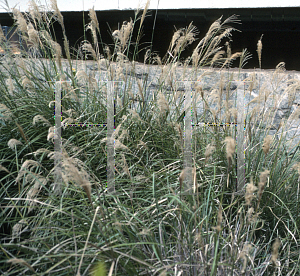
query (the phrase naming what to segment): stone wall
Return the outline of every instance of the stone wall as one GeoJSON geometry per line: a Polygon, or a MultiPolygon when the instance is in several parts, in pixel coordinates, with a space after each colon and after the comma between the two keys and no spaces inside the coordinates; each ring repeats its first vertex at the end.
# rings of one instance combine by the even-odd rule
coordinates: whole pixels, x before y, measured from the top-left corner
{"type": "MultiPolygon", "coordinates": [[[[121,66],[116,65],[112,65],[113,69],[108,72],[105,66],[101,66],[100,72],[97,65],[88,62],[85,69],[99,80],[110,80],[112,70],[115,79],[129,81],[133,84],[130,87],[132,93],[137,95],[139,88],[137,82],[145,86],[144,89],[145,99],[152,99],[154,94],[159,90],[168,98],[176,97],[179,99],[184,93],[187,81],[190,81],[190,88],[196,104],[194,107],[198,114],[202,114],[204,110],[203,98],[207,101],[212,111],[216,112],[220,109],[219,123],[232,123],[248,121],[251,116],[251,121],[257,127],[267,130],[267,134],[273,135],[278,139],[286,134],[286,139],[290,149],[300,142],[300,72],[294,71],[286,71],[282,65],[273,70],[262,70],[258,69],[254,70],[222,69],[201,68],[196,71],[189,67],[170,65],[166,66],[125,63],[121,66]],[[228,97],[230,105],[226,107],[226,97],[228,97]],[[227,110],[227,120],[226,114],[225,110],[227,110]]],[[[211,119],[213,123],[213,115],[211,119]]]]}

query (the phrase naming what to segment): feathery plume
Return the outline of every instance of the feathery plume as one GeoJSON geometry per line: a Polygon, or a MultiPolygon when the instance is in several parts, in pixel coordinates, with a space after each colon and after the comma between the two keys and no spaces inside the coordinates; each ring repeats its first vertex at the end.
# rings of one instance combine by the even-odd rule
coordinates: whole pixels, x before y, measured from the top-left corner
{"type": "Polygon", "coordinates": [[[11,139],[7,142],[9,143],[7,144],[9,148],[12,148],[10,149],[15,150],[15,147],[18,145],[23,145],[23,143],[16,139],[11,139]]]}
{"type": "Polygon", "coordinates": [[[51,9],[54,10],[54,14],[58,21],[61,25],[63,27],[64,27],[63,18],[63,17],[57,5],[57,1],[56,0],[52,0],[50,1],[51,3],[51,9]]]}
{"type": "Polygon", "coordinates": [[[89,9],[89,16],[91,20],[91,22],[93,29],[97,30],[95,29],[97,29],[100,34],[100,30],[98,21],[96,13],[94,9],[94,7],[91,9],[89,9]]]}
{"type": "Polygon", "coordinates": [[[206,146],[205,155],[205,164],[206,164],[208,160],[211,156],[215,149],[215,146],[211,144],[209,144],[206,146]]]}
{"type": "Polygon", "coordinates": [[[276,262],[278,258],[279,252],[278,252],[281,245],[281,243],[279,239],[280,238],[276,238],[276,239],[272,246],[272,251],[271,262],[276,265],[276,262]]]}
{"type": "Polygon", "coordinates": [[[222,51],[218,51],[214,56],[211,62],[211,66],[213,66],[216,62],[220,60],[225,52],[226,51],[220,50],[222,51]]]}
{"type": "Polygon", "coordinates": [[[266,182],[267,182],[267,178],[270,172],[269,170],[266,170],[260,173],[260,181],[258,185],[258,194],[257,192],[258,200],[257,209],[258,209],[262,196],[265,186],[266,182]]]}
{"type": "Polygon", "coordinates": [[[243,261],[243,266],[241,272],[243,274],[245,273],[247,264],[247,256],[252,247],[252,245],[247,243],[246,242],[243,246],[243,248],[239,255],[238,259],[242,259],[243,261]]]}
{"type": "Polygon", "coordinates": [[[164,93],[159,92],[158,94],[157,103],[161,114],[165,114],[164,113],[169,110],[169,105],[164,95],[162,94],[164,93]]]}
{"type": "Polygon", "coordinates": [[[27,267],[35,274],[36,274],[36,272],[32,266],[23,259],[17,258],[14,258],[10,259],[6,262],[13,264],[20,264],[27,267]]]}
{"type": "Polygon", "coordinates": [[[50,127],[48,130],[47,141],[53,140],[52,141],[52,143],[55,136],[55,132],[54,134],[55,128],[54,126],[50,127]]]}
{"type": "Polygon", "coordinates": [[[262,47],[262,40],[261,42],[263,35],[264,34],[262,34],[257,44],[257,50],[259,62],[260,69],[261,67],[261,61],[262,47]]]}
{"type": "Polygon", "coordinates": [[[140,29],[143,23],[148,9],[150,4],[150,0],[147,0],[145,7],[143,11],[143,12],[140,23],[140,27],[139,27],[140,29]]]}
{"type": "Polygon", "coordinates": [[[52,41],[52,46],[54,50],[54,56],[56,60],[57,64],[58,63],[60,69],[62,66],[61,60],[62,50],[60,44],[54,41],[52,41]]]}
{"type": "Polygon", "coordinates": [[[236,142],[235,141],[232,137],[229,136],[228,138],[227,136],[223,142],[224,143],[226,143],[226,149],[227,159],[229,163],[230,165],[230,163],[233,159],[232,157],[235,151],[236,142]]]}
{"type": "Polygon", "coordinates": [[[0,119],[4,120],[5,121],[11,120],[13,115],[9,108],[5,105],[0,103],[0,119]]]}
{"type": "Polygon", "coordinates": [[[273,139],[271,135],[267,135],[264,139],[262,148],[264,153],[266,154],[264,155],[267,155],[270,149],[270,145],[272,141],[272,139],[273,139]]]}
{"type": "Polygon", "coordinates": [[[26,34],[27,32],[27,24],[26,20],[23,16],[21,12],[15,8],[12,9],[13,17],[14,19],[20,32],[23,32],[21,33],[26,34]]]}
{"type": "Polygon", "coordinates": [[[21,220],[13,226],[12,231],[12,240],[16,239],[19,235],[21,231],[24,227],[24,226],[28,225],[27,221],[24,219],[21,220]]]}
{"type": "Polygon", "coordinates": [[[257,188],[253,183],[253,179],[251,176],[251,180],[250,183],[247,184],[246,188],[245,201],[246,201],[245,205],[251,205],[251,202],[254,197],[254,193],[257,189],[257,188]]]}
{"type": "Polygon", "coordinates": [[[90,53],[92,57],[96,60],[97,60],[97,55],[91,44],[89,42],[85,42],[81,47],[84,52],[90,53]]]}
{"type": "Polygon", "coordinates": [[[36,115],[35,117],[34,115],[33,121],[33,125],[35,125],[39,122],[43,122],[43,126],[44,125],[50,126],[51,125],[49,121],[44,117],[41,115],[36,115]]]}
{"type": "Polygon", "coordinates": [[[223,212],[222,207],[222,206],[220,203],[217,217],[217,226],[212,228],[214,229],[218,232],[221,232],[222,228],[221,227],[223,218],[222,217],[222,210],[223,212]]]}
{"type": "Polygon", "coordinates": [[[21,79],[21,83],[24,89],[28,88],[29,89],[33,89],[34,87],[34,83],[30,80],[29,80],[27,76],[23,76],[21,79]]]}
{"type": "Polygon", "coordinates": [[[30,0],[28,4],[29,8],[29,12],[32,19],[37,20],[39,22],[43,21],[42,20],[41,12],[40,11],[38,6],[34,0],[30,0]]]}
{"type": "Polygon", "coordinates": [[[36,48],[39,44],[39,38],[38,31],[33,27],[32,23],[30,23],[27,25],[27,29],[29,40],[28,38],[29,42],[33,43],[33,44],[36,48]]]}
{"type": "Polygon", "coordinates": [[[0,25],[0,43],[6,40],[6,38],[3,32],[3,30],[1,24],[0,25]]]}

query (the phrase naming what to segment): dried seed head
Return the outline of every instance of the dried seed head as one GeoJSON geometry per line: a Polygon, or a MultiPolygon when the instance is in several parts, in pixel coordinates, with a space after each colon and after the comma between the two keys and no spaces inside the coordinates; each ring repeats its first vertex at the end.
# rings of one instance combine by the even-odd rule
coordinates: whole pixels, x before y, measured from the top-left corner
{"type": "Polygon", "coordinates": [[[266,155],[267,155],[270,149],[270,145],[272,141],[273,137],[271,135],[267,135],[264,140],[263,142],[263,146],[262,147],[263,151],[265,154],[266,155]]]}
{"type": "Polygon", "coordinates": [[[169,110],[169,105],[164,95],[162,95],[164,94],[160,92],[158,93],[158,97],[157,101],[160,112],[160,114],[163,114],[169,110]]]}
{"type": "Polygon", "coordinates": [[[29,89],[33,89],[34,87],[34,85],[32,81],[28,79],[28,78],[27,76],[23,76],[21,79],[21,83],[24,89],[28,88],[29,89]]]}
{"type": "Polygon", "coordinates": [[[10,139],[8,142],[8,144],[7,144],[9,148],[12,148],[10,149],[15,150],[16,146],[19,145],[23,145],[23,143],[18,140],[14,139],[10,139]]]}
{"type": "Polygon", "coordinates": [[[10,109],[5,105],[0,103],[0,119],[4,120],[5,121],[11,120],[13,115],[10,109]]]}
{"type": "Polygon", "coordinates": [[[133,22],[131,18],[130,22],[128,22],[124,21],[122,26],[121,29],[122,30],[115,30],[112,34],[112,35],[117,43],[121,43],[119,44],[121,47],[121,53],[124,50],[128,42],[130,36],[133,30],[133,22]]]}
{"type": "Polygon", "coordinates": [[[38,6],[34,0],[30,0],[28,4],[29,8],[29,12],[32,19],[37,20],[39,22],[43,21],[42,20],[41,12],[40,11],[38,6]]]}
{"type": "Polygon", "coordinates": [[[150,0],[147,0],[145,7],[143,11],[143,12],[140,23],[140,27],[139,27],[140,29],[142,25],[146,15],[148,9],[150,4],[150,0]]]}
{"type": "Polygon", "coordinates": [[[89,78],[88,77],[88,76],[84,70],[78,70],[75,76],[75,78],[76,78],[79,85],[85,85],[87,82],[89,78]]]}
{"type": "Polygon", "coordinates": [[[245,243],[242,250],[239,255],[238,259],[242,259],[243,261],[243,266],[241,272],[243,274],[244,274],[246,269],[247,263],[247,257],[249,253],[250,249],[251,251],[252,246],[251,244],[245,243]]]}
{"type": "Polygon", "coordinates": [[[209,158],[210,158],[212,154],[215,150],[215,146],[211,144],[208,144],[205,151],[205,162],[206,164],[209,158]]]}
{"type": "Polygon", "coordinates": [[[258,201],[260,202],[262,196],[263,190],[264,192],[265,185],[267,181],[267,178],[270,172],[269,170],[265,170],[265,171],[260,173],[260,181],[258,185],[258,201]]]}
{"type": "Polygon", "coordinates": [[[53,41],[52,44],[52,46],[54,50],[54,55],[57,63],[58,63],[60,69],[62,67],[61,60],[62,51],[61,47],[58,43],[53,41]]]}
{"type": "MultiPolygon", "coordinates": [[[[0,43],[6,40],[6,38],[3,32],[3,30],[1,24],[0,25],[0,43]]],[[[1,52],[3,50],[4,51],[1,47],[1,52]]]]}
{"type": "Polygon", "coordinates": [[[139,121],[141,121],[141,119],[139,115],[135,110],[131,109],[129,109],[129,111],[132,115],[132,118],[137,119],[139,121]]]}
{"type": "Polygon", "coordinates": [[[222,217],[222,206],[220,203],[217,217],[217,226],[212,228],[214,229],[218,232],[219,232],[223,229],[221,227],[223,218],[222,217]]]}
{"type": "Polygon", "coordinates": [[[24,227],[25,226],[27,225],[27,221],[24,219],[21,220],[13,226],[12,231],[12,238],[13,240],[17,238],[19,235],[21,231],[24,227]]]}
{"type": "Polygon", "coordinates": [[[21,33],[26,34],[27,32],[27,23],[25,18],[24,18],[22,14],[18,9],[14,8],[12,10],[14,19],[20,32],[23,32],[21,33]]]}
{"type": "Polygon", "coordinates": [[[142,140],[140,140],[137,146],[140,150],[141,149],[144,147],[146,149],[148,149],[147,144],[146,146],[146,142],[145,144],[142,140]]]}
{"type": "Polygon", "coordinates": [[[51,9],[54,10],[54,15],[57,19],[58,21],[61,25],[62,26],[64,27],[63,18],[63,17],[57,5],[57,1],[56,0],[52,0],[50,1],[51,3],[51,9]]]}
{"type": "Polygon", "coordinates": [[[226,152],[228,161],[233,160],[233,157],[232,157],[235,151],[236,142],[235,141],[232,137],[226,137],[224,141],[222,142],[225,143],[226,143],[226,152]]]}
{"type": "Polygon", "coordinates": [[[83,168],[80,160],[79,159],[71,158],[67,158],[65,156],[62,160],[62,165],[63,169],[62,172],[62,176],[65,181],[70,182],[68,181],[75,183],[79,186],[83,188],[90,202],[91,203],[92,203],[91,196],[91,184],[89,180],[88,179],[88,174],[83,168]]]}
{"type": "Polygon", "coordinates": [[[93,27],[93,29],[98,30],[98,32],[100,32],[99,25],[96,13],[94,9],[94,7],[91,9],[89,9],[89,16],[91,20],[91,23],[93,27]]]}
{"type": "Polygon", "coordinates": [[[225,53],[225,51],[221,50],[222,51],[218,51],[214,56],[211,62],[211,66],[212,66],[222,58],[225,53]]]}
{"type": "Polygon", "coordinates": [[[278,258],[279,252],[278,252],[281,245],[281,243],[279,239],[280,238],[276,238],[276,239],[272,246],[272,250],[271,263],[272,261],[275,266],[276,264],[276,262],[278,258]]]}
{"type": "Polygon", "coordinates": [[[250,183],[247,184],[246,189],[245,199],[246,203],[245,204],[249,206],[250,204],[251,206],[251,202],[254,197],[254,193],[257,189],[257,187],[253,184],[253,180],[251,176],[251,180],[250,183]]]}
{"type": "Polygon", "coordinates": [[[260,173],[260,183],[263,183],[265,186],[267,179],[267,178],[270,172],[269,170],[266,170],[260,173]]]}
{"type": "Polygon", "coordinates": [[[48,129],[47,141],[53,140],[51,141],[53,142],[54,137],[55,139],[55,127],[53,126],[48,129]]]}
{"type": "MultiPolygon", "coordinates": [[[[40,165],[37,161],[31,160],[26,160],[22,165],[18,173],[18,175],[16,179],[17,183],[26,173],[26,171],[30,170],[30,171],[35,168],[40,166],[40,165]]],[[[26,180],[27,182],[27,179],[26,180]]]]}
{"type": "Polygon", "coordinates": [[[43,122],[43,125],[49,126],[51,125],[49,121],[44,117],[41,115],[36,115],[33,119],[33,125],[35,125],[39,122],[43,122]]]}
{"type": "Polygon", "coordinates": [[[264,34],[262,34],[257,44],[257,50],[259,61],[259,65],[261,69],[261,61],[262,47],[262,40],[261,42],[263,35],[264,34]]]}
{"type": "Polygon", "coordinates": [[[29,39],[29,42],[33,43],[36,48],[39,44],[39,38],[38,31],[34,29],[33,25],[31,24],[33,23],[29,23],[27,26],[27,30],[29,39]]]}
{"type": "Polygon", "coordinates": [[[248,223],[251,223],[252,221],[252,217],[254,212],[254,208],[252,207],[250,207],[247,212],[246,216],[248,223]]]}
{"type": "Polygon", "coordinates": [[[36,151],[31,154],[35,154],[33,155],[36,156],[39,154],[44,153],[48,153],[46,154],[50,153],[50,150],[49,150],[45,148],[41,148],[36,151]]]}

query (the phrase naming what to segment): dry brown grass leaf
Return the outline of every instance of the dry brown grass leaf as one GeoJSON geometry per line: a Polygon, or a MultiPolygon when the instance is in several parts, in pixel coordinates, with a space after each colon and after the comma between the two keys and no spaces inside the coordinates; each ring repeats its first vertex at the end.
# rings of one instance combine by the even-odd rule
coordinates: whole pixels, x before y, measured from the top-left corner
{"type": "Polygon", "coordinates": [[[27,267],[34,273],[36,273],[36,272],[32,266],[27,262],[24,259],[15,258],[7,260],[7,263],[15,264],[19,264],[27,267]]]}
{"type": "Polygon", "coordinates": [[[5,167],[0,164],[0,171],[4,171],[8,173],[10,173],[5,167]]]}

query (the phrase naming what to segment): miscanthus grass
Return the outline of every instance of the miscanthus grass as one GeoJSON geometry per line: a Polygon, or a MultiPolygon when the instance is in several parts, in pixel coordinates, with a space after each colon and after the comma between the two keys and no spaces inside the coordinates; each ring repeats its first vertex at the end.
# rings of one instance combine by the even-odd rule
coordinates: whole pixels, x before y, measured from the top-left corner
{"type": "MultiPolygon", "coordinates": [[[[52,11],[47,11],[31,0],[27,14],[14,9],[10,11],[24,43],[18,54],[12,44],[0,33],[2,53],[0,68],[0,179],[1,219],[0,273],[4,275],[215,275],[299,275],[299,214],[300,160],[296,145],[287,143],[288,126],[296,126],[300,110],[293,108],[277,126],[273,120],[282,99],[275,93],[283,82],[288,85],[282,96],[286,96],[288,106],[292,106],[300,82],[296,79],[286,80],[284,76],[284,63],[279,63],[271,77],[273,92],[265,85],[261,85],[254,72],[248,76],[246,92],[252,98],[245,110],[245,185],[237,191],[237,154],[236,125],[240,115],[234,99],[237,89],[229,88],[234,79],[227,69],[237,60],[240,72],[251,55],[245,50],[233,54],[230,44],[232,33],[239,22],[238,17],[234,15],[226,19],[220,18],[213,23],[204,37],[198,39],[198,29],[191,23],[185,28],[175,30],[167,52],[161,56],[151,51],[151,46],[144,49],[139,43],[149,4],[137,9],[133,18],[120,24],[119,29],[111,31],[113,41],[103,42],[95,10],[90,9],[85,31],[91,33],[91,41],[84,40],[75,51],[68,43],[63,17],[55,0],[48,4],[52,11]],[[102,75],[115,82],[114,179],[116,193],[111,194],[107,188],[107,134],[106,123],[108,86],[103,80],[102,75]],[[186,112],[184,90],[179,82],[192,81],[193,122],[201,125],[193,128],[191,176],[193,188],[191,194],[181,193],[189,170],[184,167],[186,133],[184,124],[186,112]],[[56,82],[60,82],[62,94],[61,109],[62,141],[61,152],[53,151],[57,137],[54,116],[56,82]],[[214,71],[220,70],[220,79],[210,91],[200,82],[214,71]],[[64,44],[60,46],[52,31],[52,23],[61,25],[64,44]],[[150,65],[155,65],[157,80],[148,79],[150,65]],[[135,59],[141,52],[145,53],[144,64],[138,64],[135,59]],[[185,59],[183,53],[188,47],[193,49],[192,55],[185,59]],[[98,72],[88,70],[87,59],[98,72]],[[56,179],[60,179],[58,193],[56,179]]],[[[262,65],[262,36],[257,44],[258,64],[262,65]]]]}

